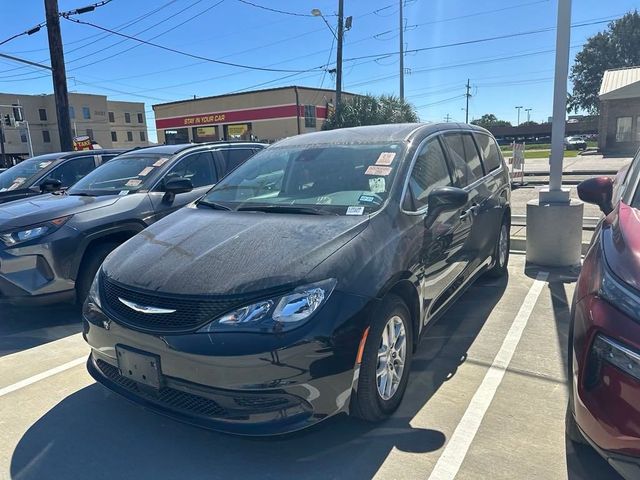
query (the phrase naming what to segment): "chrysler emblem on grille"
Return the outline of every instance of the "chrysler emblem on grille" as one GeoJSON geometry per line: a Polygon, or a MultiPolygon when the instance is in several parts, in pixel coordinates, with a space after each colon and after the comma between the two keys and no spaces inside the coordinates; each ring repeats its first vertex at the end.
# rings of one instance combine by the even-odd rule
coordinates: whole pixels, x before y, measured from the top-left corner
{"type": "Polygon", "coordinates": [[[174,313],[177,311],[174,309],[167,309],[156,307],[138,304],[124,299],[118,296],[118,300],[125,305],[135,311],[146,314],[167,314],[174,313]]]}

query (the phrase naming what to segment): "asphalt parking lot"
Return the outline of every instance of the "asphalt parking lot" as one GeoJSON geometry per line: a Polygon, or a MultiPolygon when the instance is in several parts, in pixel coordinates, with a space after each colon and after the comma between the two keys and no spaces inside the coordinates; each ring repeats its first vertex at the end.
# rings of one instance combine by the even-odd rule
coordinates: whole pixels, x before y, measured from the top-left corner
{"type": "Polygon", "coordinates": [[[229,478],[325,478],[526,479],[617,479],[615,472],[588,447],[575,447],[565,441],[564,420],[566,401],[566,348],[570,298],[573,292],[573,272],[542,272],[526,268],[523,255],[512,255],[508,280],[479,280],[427,334],[414,358],[408,391],[398,412],[385,423],[373,426],[339,415],[306,432],[283,438],[255,439],[232,437],[173,422],[125,401],[96,384],[85,371],[84,361],[89,350],[80,336],[79,311],[71,307],[24,309],[0,307],[0,479],[229,478]]]}

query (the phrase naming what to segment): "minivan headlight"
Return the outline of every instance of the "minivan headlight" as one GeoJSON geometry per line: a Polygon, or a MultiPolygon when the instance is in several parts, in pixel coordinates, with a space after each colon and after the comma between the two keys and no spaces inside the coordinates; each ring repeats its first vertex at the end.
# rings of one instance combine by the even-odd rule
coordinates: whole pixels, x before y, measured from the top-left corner
{"type": "Polygon", "coordinates": [[[231,332],[269,332],[276,333],[290,330],[307,322],[328,299],[337,283],[335,279],[330,279],[296,288],[293,292],[282,296],[260,301],[253,304],[241,307],[218,318],[198,331],[205,333],[226,331],[231,332]]]}
{"type": "Polygon", "coordinates": [[[101,268],[99,268],[94,278],[87,295],[86,303],[91,303],[95,305],[99,308],[102,308],[100,297],[99,279],[101,274],[101,268]]]}
{"type": "Polygon", "coordinates": [[[12,231],[0,234],[0,240],[7,246],[13,246],[17,244],[43,237],[54,232],[66,223],[71,217],[71,215],[69,215],[38,224],[22,228],[12,231]]]}

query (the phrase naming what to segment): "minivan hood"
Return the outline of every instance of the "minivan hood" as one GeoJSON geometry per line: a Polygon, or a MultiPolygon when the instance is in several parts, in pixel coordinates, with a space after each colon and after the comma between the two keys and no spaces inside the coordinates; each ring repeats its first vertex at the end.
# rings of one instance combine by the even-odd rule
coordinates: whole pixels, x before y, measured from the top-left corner
{"type": "Polygon", "coordinates": [[[108,278],[125,285],[171,294],[200,295],[224,295],[259,292],[267,289],[292,285],[304,280],[311,270],[365,229],[368,223],[367,216],[349,216],[286,214],[255,212],[232,212],[208,210],[188,207],[181,210],[149,227],[128,241],[104,262],[103,269],[108,278]]]}
{"type": "Polygon", "coordinates": [[[607,218],[603,227],[603,249],[607,263],[617,277],[635,289],[640,290],[640,210],[619,202],[616,210],[607,218]]]}
{"type": "Polygon", "coordinates": [[[5,231],[17,227],[32,225],[57,218],[111,205],[120,199],[115,195],[94,197],[84,196],[73,196],[62,194],[46,194],[31,198],[26,198],[0,205],[0,231],[5,231]]]}

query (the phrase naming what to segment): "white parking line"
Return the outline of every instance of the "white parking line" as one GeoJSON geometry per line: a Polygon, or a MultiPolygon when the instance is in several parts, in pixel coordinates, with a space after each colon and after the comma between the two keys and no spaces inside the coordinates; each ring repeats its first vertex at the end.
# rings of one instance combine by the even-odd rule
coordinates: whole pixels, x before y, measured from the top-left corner
{"type": "Polygon", "coordinates": [[[0,389],[0,398],[15,391],[28,386],[49,377],[57,374],[86,362],[86,355],[59,366],[33,376],[21,381],[0,389]]]}
{"type": "Polygon", "coordinates": [[[493,362],[446,446],[429,477],[429,480],[453,480],[456,476],[472,442],[503,378],[512,358],[540,294],[548,277],[547,272],[540,272],[526,296],[493,362]]]}

